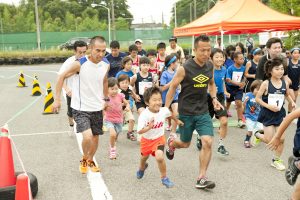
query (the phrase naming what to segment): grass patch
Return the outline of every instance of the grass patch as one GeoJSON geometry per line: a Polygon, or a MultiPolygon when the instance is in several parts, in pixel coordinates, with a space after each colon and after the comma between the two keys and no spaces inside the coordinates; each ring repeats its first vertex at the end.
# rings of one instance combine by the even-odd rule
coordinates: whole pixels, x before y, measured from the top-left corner
{"type": "Polygon", "coordinates": [[[50,50],[44,50],[40,51],[34,50],[36,51],[12,51],[0,52],[0,58],[24,58],[41,57],[45,58],[54,57],[68,57],[73,55],[73,51],[68,51],[50,50]]]}

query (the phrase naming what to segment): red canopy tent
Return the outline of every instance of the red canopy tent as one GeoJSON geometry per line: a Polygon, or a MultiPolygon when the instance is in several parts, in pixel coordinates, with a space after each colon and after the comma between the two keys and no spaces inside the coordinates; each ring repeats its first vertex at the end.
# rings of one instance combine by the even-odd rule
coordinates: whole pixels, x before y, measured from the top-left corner
{"type": "Polygon", "coordinates": [[[219,0],[216,4],[211,10],[201,17],[194,21],[188,24],[178,28],[174,28],[174,35],[179,37],[182,36],[192,36],[202,34],[214,35],[233,34],[239,34],[252,33],[276,31],[287,30],[291,30],[300,29],[300,17],[296,17],[280,13],[268,7],[263,4],[258,0],[219,0]]]}

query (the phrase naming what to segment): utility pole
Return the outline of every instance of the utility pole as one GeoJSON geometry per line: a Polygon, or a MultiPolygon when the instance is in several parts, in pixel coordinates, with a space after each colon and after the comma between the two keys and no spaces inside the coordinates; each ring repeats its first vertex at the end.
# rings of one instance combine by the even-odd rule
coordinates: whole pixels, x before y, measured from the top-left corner
{"type": "Polygon", "coordinates": [[[111,9],[112,13],[111,11],[112,17],[112,22],[113,36],[113,40],[116,40],[116,32],[115,21],[114,6],[114,0],[111,0],[111,9]]]}
{"type": "Polygon", "coordinates": [[[197,9],[196,0],[194,0],[194,19],[195,21],[197,17],[196,10],[197,10],[196,7],[197,9]]]}
{"type": "Polygon", "coordinates": [[[177,27],[177,14],[176,1],[175,3],[174,12],[175,17],[175,21],[174,24],[175,22],[175,27],[177,27]]]}
{"type": "Polygon", "coordinates": [[[190,22],[192,22],[192,3],[190,3],[190,22]]]}
{"type": "Polygon", "coordinates": [[[33,1],[35,2],[35,14],[36,24],[37,40],[37,46],[39,51],[41,50],[41,46],[40,33],[40,24],[39,20],[38,9],[37,0],[33,1]]]}

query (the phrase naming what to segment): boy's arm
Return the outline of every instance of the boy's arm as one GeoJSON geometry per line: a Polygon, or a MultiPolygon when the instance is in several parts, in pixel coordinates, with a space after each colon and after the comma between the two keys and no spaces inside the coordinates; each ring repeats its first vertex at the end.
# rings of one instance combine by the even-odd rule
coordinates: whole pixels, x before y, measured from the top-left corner
{"type": "Polygon", "coordinates": [[[130,105],[128,101],[124,98],[123,99],[123,103],[125,107],[126,105],[125,111],[130,111],[130,105]]]}
{"type": "Polygon", "coordinates": [[[137,75],[135,73],[135,76],[134,74],[130,80],[130,84],[133,88],[137,79],[137,75]]]}
{"type": "Polygon", "coordinates": [[[249,98],[250,97],[246,96],[243,103],[243,113],[245,113],[247,103],[249,99],[249,98]]]}
{"type": "MultiPolygon", "coordinates": [[[[137,131],[138,134],[143,134],[151,130],[154,124],[154,118],[152,118],[148,124],[148,125],[143,127],[141,130],[137,131]]],[[[137,123],[142,123],[140,121],[137,123]]]]}
{"type": "Polygon", "coordinates": [[[299,118],[300,118],[300,108],[297,109],[285,117],[284,119],[277,130],[277,131],[272,139],[268,144],[268,148],[272,150],[276,150],[278,147],[281,141],[280,140],[283,135],[284,135],[285,131],[294,119],[299,118]]]}

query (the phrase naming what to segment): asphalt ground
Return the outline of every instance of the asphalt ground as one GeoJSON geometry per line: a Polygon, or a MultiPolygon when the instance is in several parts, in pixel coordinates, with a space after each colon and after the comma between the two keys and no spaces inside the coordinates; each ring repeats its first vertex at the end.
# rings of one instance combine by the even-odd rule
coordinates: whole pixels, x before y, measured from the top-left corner
{"type": "MultiPolygon", "coordinates": [[[[215,131],[212,159],[208,171],[208,178],[216,182],[216,187],[212,190],[197,190],[195,186],[199,165],[198,159],[199,153],[195,146],[196,140],[195,134],[190,148],[176,150],[174,160],[170,161],[166,159],[168,176],[175,184],[174,188],[168,189],[161,184],[158,168],[154,157],[149,159],[149,166],[143,178],[139,180],[135,177],[139,162],[139,143],[130,141],[126,137],[126,130],[119,138],[117,144],[117,151],[118,157],[115,161],[108,158],[109,134],[100,135],[99,148],[95,157],[101,168],[101,174],[109,192],[115,200],[151,199],[194,200],[198,199],[219,200],[277,200],[288,199],[294,189],[285,182],[284,172],[278,171],[270,166],[272,154],[263,143],[255,148],[246,149],[243,145],[246,130],[233,127],[229,127],[225,145],[231,155],[226,157],[220,156],[216,152],[218,142],[217,129],[215,131]]],[[[55,72],[59,70],[60,64],[46,64],[48,65],[25,66],[0,66],[0,126],[8,122],[10,133],[27,171],[32,173],[38,178],[39,190],[35,199],[42,200],[55,200],[59,199],[68,200],[82,200],[93,199],[92,188],[101,191],[104,187],[100,185],[92,186],[88,183],[87,175],[81,175],[78,170],[79,162],[81,155],[75,135],[69,136],[69,130],[66,113],[66,101],[62,102],[62,108],[60,114],[43,115],[44,101],[44,96],[36,97],[31,97],[32,79],[34,75],[38,76],[43,94],[45,94],[46,83],[50,82],[54,89],[57,76],[55,72]],[[24,71],[27,88],[17,88],[19,70],[24,71]]],[[[287,130],[286,136],[285,147],[282,157],[287,167],[288,157],[292,154],[293,138],[296,127],[293,123],[287,130]]],[[[22,171],[21,165],[14,151],[14,163],[15,171],[22,171]]],[[[230,110],[235,115],[234,106],[230,110]]],[[[230,124],[234,124],[233,116],[230,124]]]]}

